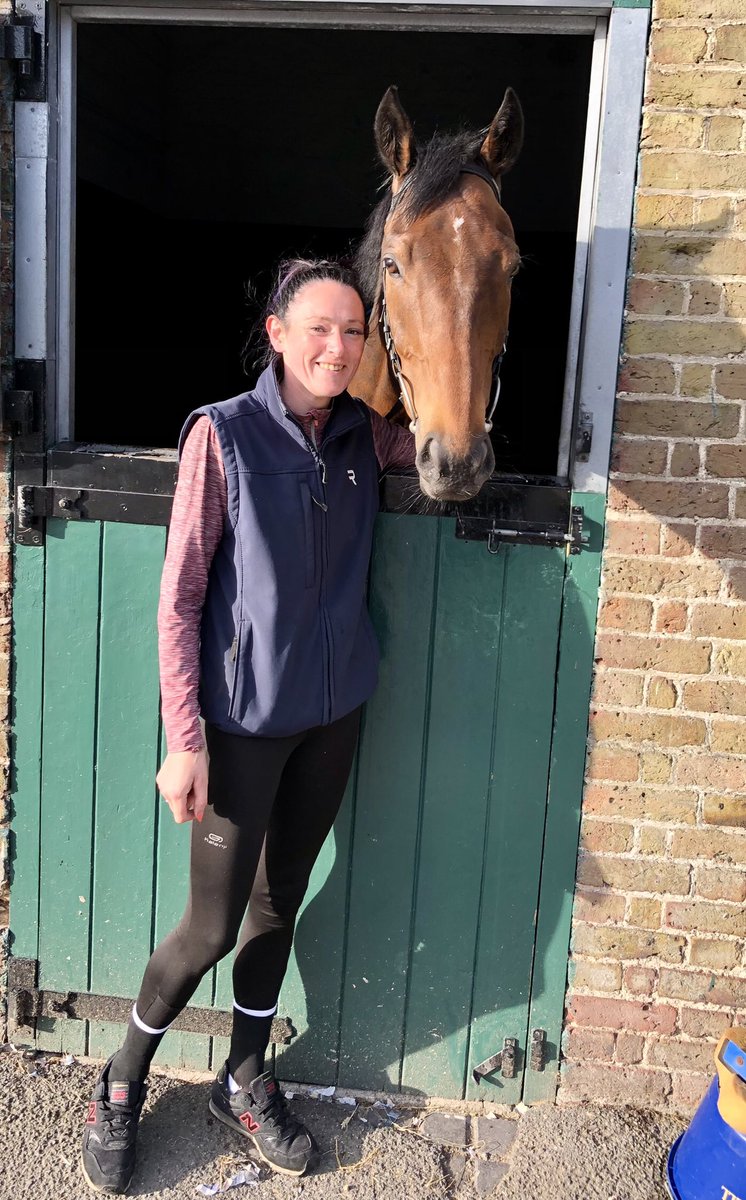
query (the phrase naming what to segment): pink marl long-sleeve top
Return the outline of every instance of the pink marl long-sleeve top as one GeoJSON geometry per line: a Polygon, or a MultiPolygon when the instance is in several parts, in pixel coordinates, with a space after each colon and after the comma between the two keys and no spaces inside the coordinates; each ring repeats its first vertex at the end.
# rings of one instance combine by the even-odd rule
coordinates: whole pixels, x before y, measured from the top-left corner
{"type": "MultiPolygon", "coordinates": [[[[182,450],[160,590],[158,616],[161,705],[168,752],[201,750],[204,746],[198,698],[200,667],[200,624],[210,566],[222,536],[227,512],[227,487],[220,448],[213,425],[206,416],[199,417],[192,426],[182,450]]],[[[412,466],[415,458],[414,435],[408,430],[390,424],[372,409],[370,413],[375,453],[381,470],[412,466]]],[[[320,438],[331,410],[319,408],[298,421],[307,437],[320,438]]]]}

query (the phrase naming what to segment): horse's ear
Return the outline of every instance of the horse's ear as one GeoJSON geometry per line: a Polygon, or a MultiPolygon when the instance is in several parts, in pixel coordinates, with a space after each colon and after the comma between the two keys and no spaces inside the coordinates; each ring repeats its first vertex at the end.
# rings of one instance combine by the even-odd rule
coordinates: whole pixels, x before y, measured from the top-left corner
{"type": "Polygon", "coordinates": [[[523,144],[524,124],[523,112],[518,97],[511,87],[507,87],[501,106],[491,124],[479,152],[495,179],[504,174],[513,167],[518,158],[523,144]]]}
{"type": "Polygon", "coordinates": [[[385,93],[380,103],[375,117],[374,128],[376,144],[381,160],[394,179],[396,191],[396,182],[404,177],[414,166],[416,155],[414,132],[410,121],[399,100],[397,87],[392,85],[385,93]]]}

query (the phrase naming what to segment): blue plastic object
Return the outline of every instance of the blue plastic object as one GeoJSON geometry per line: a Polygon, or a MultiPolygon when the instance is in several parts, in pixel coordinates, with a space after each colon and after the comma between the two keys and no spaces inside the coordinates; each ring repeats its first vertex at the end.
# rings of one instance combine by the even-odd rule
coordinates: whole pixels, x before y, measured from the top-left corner
{"type": "MultiPolygon", "coordinates": [[[[740,1134],[724,1121],[718,1109],[719,1080],[715,1077],[685,1133],[674,1143],[669,1154],[667,1169],[667,1185],[673,1200],[746,1200],[746,1136],[740,1134]]],[[[744,1078],[745,1067],[735,1065],[735,1055],[743,1059],[743,1051],[729,1041],[722,1050],[721,1059],[740,1078],[744,1078]],[[735,1047],[733,1063],[728,1062],[726,1055],[730,1046],[735,1047]]]]}

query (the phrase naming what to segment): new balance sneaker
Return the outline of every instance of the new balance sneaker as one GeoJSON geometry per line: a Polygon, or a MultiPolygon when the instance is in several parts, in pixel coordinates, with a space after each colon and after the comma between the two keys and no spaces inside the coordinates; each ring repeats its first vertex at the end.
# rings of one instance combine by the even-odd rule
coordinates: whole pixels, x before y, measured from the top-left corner
{"type": "Polygon", "coordinates": [[[104,1193],[121,1194],[127,1191],[135,1166],[137,1128],[147,1088],[144,1083],[129,1081],[109,1081],[108,1074],[113,1059],[112,1055],[102,1070],[89,1103],[82,1145],[82,1170],[87,1181],[93,1189],[104,1193]]]}
{"type": "Polygon", "coordinates": [[[303,1175],[315,1154],[317,1148],[310,1132],[290,1114],[276,1080],[270,1072],[265,1072],[252,1081],[248,1088],[231,1093],[228,1084],[228,1065],[226,1061],[213,1084],[209,1104],[210,1112],[224,1123],[252,1141],[262,1159],[276,1171],[295,1176],[303,1175]]]}

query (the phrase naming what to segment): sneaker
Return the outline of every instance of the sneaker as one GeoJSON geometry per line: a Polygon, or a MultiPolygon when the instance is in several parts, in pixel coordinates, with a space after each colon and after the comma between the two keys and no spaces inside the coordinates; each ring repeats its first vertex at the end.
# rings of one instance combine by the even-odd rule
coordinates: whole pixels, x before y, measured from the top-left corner
{"type": "Polygon", "coordinates": [[[82,1170],[87,1181],[94,1190],[106,1193],[121,1194],[127,1191],[135,1166],[137,1127],[147,1089],[146,1084],[132,1081],[109,1081],[108,1073],[113,1059],[112,1055],[102,1070],[89,1103],[82,1145],[82,1170]]]}
{"type": "Polygon", "coordinates": [[[290,1114],[276,1080],[270,1072],[265,1072],[252,1081],[248,1088],[231,1093],[228,1084],[228,1065],[226,1061],[212,1086],[209,1109],[214,1116],[253,1142],[261,1158],[276,1171],[295,1176],[303,1175],[317,1149],[311,1133],[290,1114]]]}

